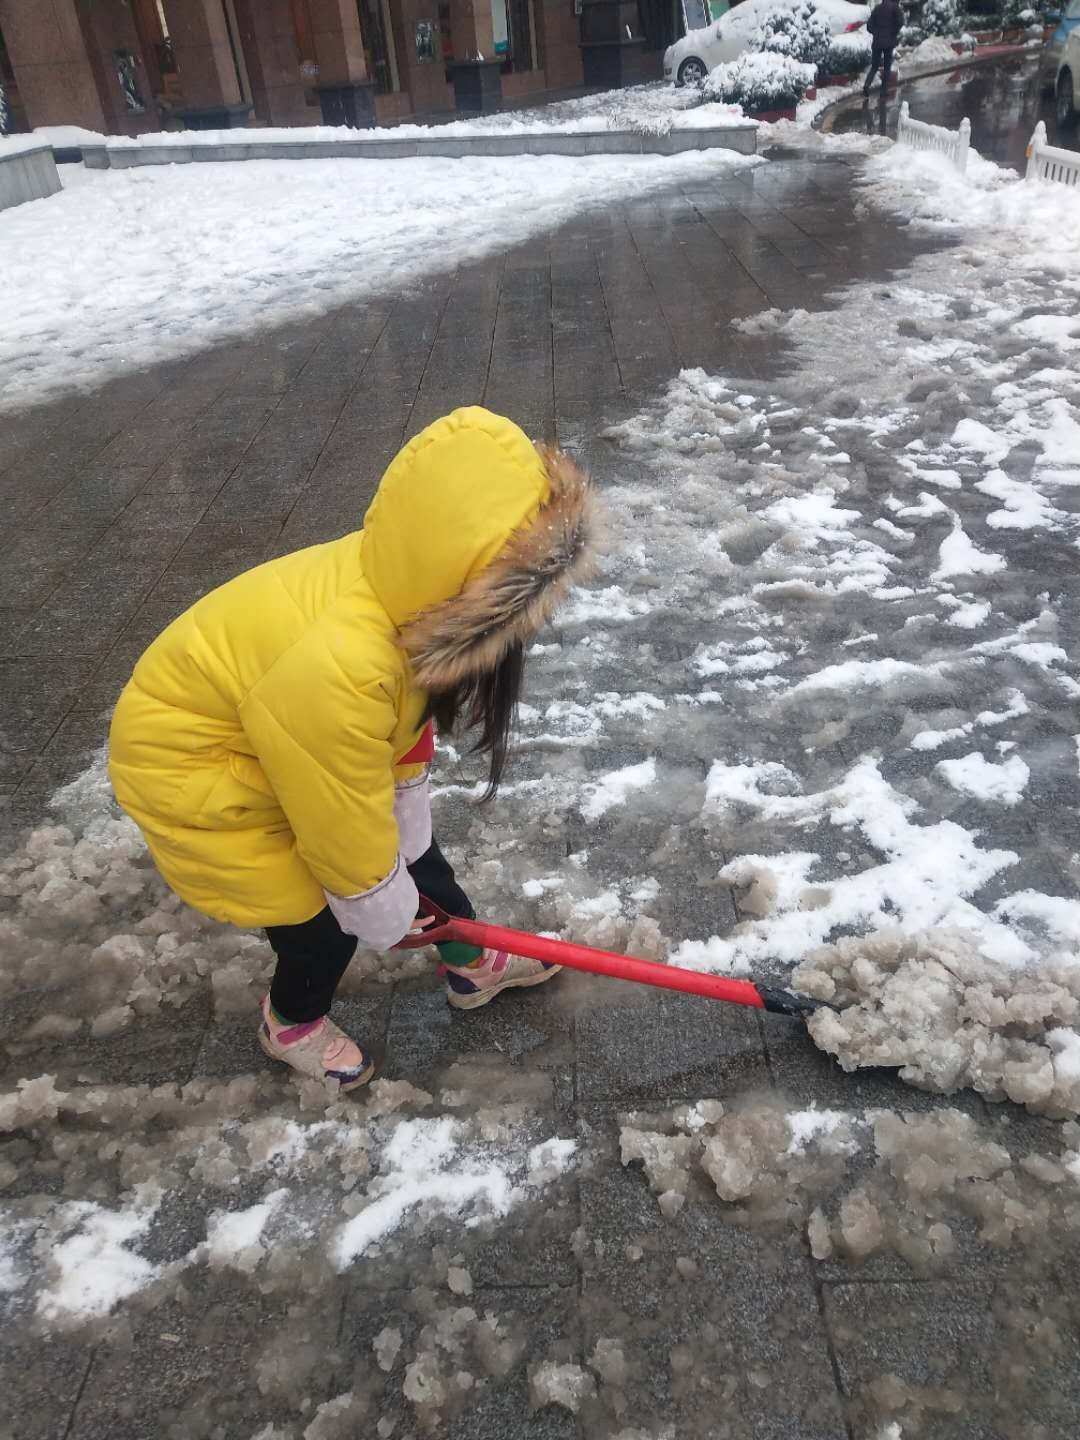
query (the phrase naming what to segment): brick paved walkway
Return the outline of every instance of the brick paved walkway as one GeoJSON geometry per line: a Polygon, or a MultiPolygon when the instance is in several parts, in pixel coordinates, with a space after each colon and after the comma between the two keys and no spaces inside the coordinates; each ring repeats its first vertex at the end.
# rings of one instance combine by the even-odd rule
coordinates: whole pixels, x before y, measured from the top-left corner
{"type": "MultiPolygon", "coordinates": [[[[766,1440],[870,1440],[866,1387],[892,1371],[930,1396],[922,1437],[1060,1436],[1059,1419],[1004,1430],[972,1411],[973,1398],[1014,1382],[996,1373],[1031,1294],[1002,1258],[967,1248],[951,1275],[918,1281],[900,1261],[814,1266],[799,1238],[765,1239],[731,1226],[708,1196],[665,1221],[639,1173],[618,1164],[619,1114],[706,1095],[749,1096],[775,1088],[821,1104],[934,1106],[933,1100],[876,1074],[846,1080],[793,1028],[669,995],[577,991],[576,1008],[551,991],[465,1018],[449,1013],[433,981],[371,991],[342,1003],[343,1018],[387,1053],[386,1075],[438,1090],[455,1066],[489,1075],[492,1095],[513,1093],[555,1132],[579,1134],[594,1161],[522,1230],[509,1223],[494,1241],[449,1231],[418,1246],[407,1269],[326,1275],[317,1309],[307,1296],[290,1321],[288,1285],[256,1285],[228,1270],[189,1271],[185,1293],[129,1315],[116,1329],[41,1341],[19,1332],[4,1364],[0,1408],[18,1439],[299,1435],[316,1405],[350,1388],[371,1400],[364,1425],[317,1436],[388,1435],[417,1434],[398,1371],[386,1379],[371,1365],[371,1339],[386,1325],[398,1326],[410,1351],[441,1283],[431,1242],[462,1250],[476,1288],[467,1304],[502,1318],[528,1347],[505,1377],[481,1387],[446,1433],[474,1440],[607,1434],[766,1440]],[[560,1408],[530,1412],[526,1362],[543,1353],[580,1361],[609,1336],[623,1338],[632,1365],[625,1413],[593,1429],[560,1408]],[[277,1391],[255,1365],[278,1345],[278,1377],[295,1364],[302,1379],[277,1391]]],[[[602,483],[612,462],[596,433],[633,410],[680,366],[702,365],[767,378],[786,364],[781,340],[732,335],[724,322],[771,307],[822,305],[829,285],[881,276],[915,256],[916,239],[877,219],[856,218],[847,165],[778,157],[767,167],[614,211],[419,287],[127,380],[3,425],[0,489],[11,526],[0,584],[0,778],[11,824],[40,817],[46,795],[85,762],[134,659],[163,625],[204,591],[256,562],[357,526],[384,466],[406,437],[454,405],[482,401],[584,455],[602,483]]],[[[268,1109],[291,1093],[254,1055],[249,1020],[211,1020],[208,993],[176,1013],[106,1039],[11,1052],[2,1082],[52,1069],[62,1083],[141,1084],[198,1077],[220,1081],[258,1068],[268,1109]]],[[[166,1258],[199,1241],[205,1216],[179,1202],[160,1241],[166,1258]]],[[[44,1175],[52,1158],[17,1136],[5,1154],[44,1175]]],[[[1039,1125],[1011,1115],[1012,1138],[1039,1125]]],[[[49,1184],[63,1189],[60,1156],[49,1184]]]]}
{"type": "Polygon", "coordinates": [[[530,432],[578,450],[601,472],[606,456],[594,435],[658,388],[682,365],[769,376],[784,360],[775,338],[738,336],[725,323],[770,307],[819,306],[829,285],[880,274],[912,257],[915,246],[882,221],[855,219],[846,164],[774,160],[771,165],[592,218],[535,243],[429,281],[410,293],[359,304],[183,362],[114,382],[83,400],[68,400],[4,421],[0,429],[0,500],[7,526],[6,562],[0,577],[0,796],[14,820],[35,819],[45,797],[101,737],[120,687],[145,645],[195,598],[252,564],[357,527],[382,471],[404,439],[457,404],[480,403],[513,416],[530,432]]]}

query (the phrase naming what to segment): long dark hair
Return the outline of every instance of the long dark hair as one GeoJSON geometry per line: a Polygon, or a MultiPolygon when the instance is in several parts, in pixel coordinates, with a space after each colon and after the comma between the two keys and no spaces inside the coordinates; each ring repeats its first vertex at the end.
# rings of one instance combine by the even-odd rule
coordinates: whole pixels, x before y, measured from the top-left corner
{"type": "Polygon", "coordinates": [[[442,734],[451,734],[460,723],[466,729],[480,728],[480,735],[470,753],[487,753],[490,757],[488,783],[480,803],[490,801],[497,792],[506,766],[510,735],[523,684],[525,657],[523,642],[515,640],[493,668],[450,689],[430,694],[427,713],[442,734]]]}

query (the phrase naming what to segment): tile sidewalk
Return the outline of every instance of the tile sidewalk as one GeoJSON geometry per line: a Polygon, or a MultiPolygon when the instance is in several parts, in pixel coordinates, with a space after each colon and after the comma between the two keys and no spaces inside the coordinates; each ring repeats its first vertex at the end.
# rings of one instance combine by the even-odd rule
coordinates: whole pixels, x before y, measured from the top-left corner
{"type": "MultiPolygon", "coordinates": [[[[41,817],[45,799],[103,739],[111,706],[137,655],[166,623],[206,590],[264,559],[356,528],[384,467],[404,440],[454,405],[483,402],[582,455],[601,483],[613,472],[598,432],[633,411],[680,367],[701,365],[768,379],[788,363],[782,340],[733,333],[726,322],[776,306],[825,306],[830,286],[887,276],[918,254],[915,236],[857,213],[848,166],[776,156],[769,166],[627,205],[420,286],[142,374],[5,422],[0,439],[0,504],[8,518],[7,562],[0,576],[0,801],[8,828],[41,817]]],[[[839,1266],[822,1273],[802,1247],[734,1228],[703,1204],[664,1221],[640,1174],[618,1164],[618,1114],[701,1096],[746,1097],[775,1088],[828,1103],[847,1082],[791,1027],[653,992],[570,1008],[553,989],[466,1017],[449,1013],[433,984],[411,983],[345,1000],[340,1008],[386,1056],[385,1076],[425,1086],[458,1066],[489,1066],[493,1088],[511,1086],[556,1133],[580,1136],[599,1159],[549,1207],[489,1242],[454,1234],[478,1289],[469,1304],[505,1318],[528,1337],[528,1351],[581,1362],[600,1338],[620,1336],[635,1359],[626,1414],[601,1432],[762,1440],[867,1440],[865,1390],[890,1369],[909,1384],[957,1389],[962,1410],[929,1404],[920,1435],[932,1440],[1075,1434],[1073,1411],[994,1407],[993,1376],[1029,1296],[989,1267],[931,1282],[839,1266]]],[[[2,1387],[21,1439],[194,1435],[246,1440],[281,1417],[281,1405],[253,1379],[262,1339],[288,1331],[286,1298],[219,1271],[192,1278],[187,1300],[140,1312],[118,1334],[18,1344],[3,1363],[2,1387]]],[[[385,1324],[417,1333],[430,1244],[420,1245],[412,1287],[395,1274],[327,1277],[318,1316],[307,1310],[302,1344],[318,1352],[299,1386],[310,1407],[362,1381],[372,1406],[362,1434],[382,1415],[395,1438],[415,1433],[398,1372],[386,1378],[361,1361],[385,1324]]],[[[239,1021],[214,1022],[197,1003],[168,1027],[158,1020],[117,1037],[36,1055],[34,1066],[113,1084],[268,1073],[239,1021]]],[[[480,1393],[445,1434],[506,1439],[597,1435],[564,1410],[529,1408],[525,1358],[480,1393]]],[[[913,1097],[888,1076],[862,1080],[868,1104],[913,1097]]],[[[4,1089],[25,1072],[21,1056],[7,1062],[4,1089]]],[[[1075,1374],[1058,1388],[1075,1405],[1075,1374]]]]}

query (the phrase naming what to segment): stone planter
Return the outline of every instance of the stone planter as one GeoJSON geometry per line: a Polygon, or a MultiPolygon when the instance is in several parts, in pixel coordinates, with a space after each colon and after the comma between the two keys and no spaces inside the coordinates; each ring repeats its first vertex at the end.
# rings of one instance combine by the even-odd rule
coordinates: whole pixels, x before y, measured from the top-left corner
{"type": "Polygon", "coordinates": [[[844,75],[829,75],[818,80],[818,88],[825,88],[840,87],[856,83],[862,70],[844,75]]]}
{"type": "Polygon", "coordinates": [[[454,89],[456,110],[463,115],[473,115],[497,112],[501,104],[501,60],[485,60],[481,61],[453,61],[447,65],[447,75],[454,89]]]}
{"type": "Polygon", "coordinates": [[[803,96],[804,100],[815,100],[817,97],[817,85],[808,87],[803,96]]]}
{"type": "Polygon", "coordinates": [[[49,197],[62,189],[51,146],[41,144],[0,157],[0,211],[29,201],[49,197]]]}

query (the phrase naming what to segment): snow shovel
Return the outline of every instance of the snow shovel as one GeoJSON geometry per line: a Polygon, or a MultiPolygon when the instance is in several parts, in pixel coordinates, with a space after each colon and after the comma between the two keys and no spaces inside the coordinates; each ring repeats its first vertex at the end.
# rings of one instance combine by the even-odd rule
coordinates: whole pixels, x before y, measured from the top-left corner
{"type": "Polygon", "coordinates": [[[435,925],[402,939],[397,948],[418,948],[434,943],[455,941],[486,948],[503,950],[515,955],[586,972],[701,996],[787,1016],[806,1017],[819,1008],[832,1008],[825,1003],[779,988],[761,985],[751,981],[711,975],[474,920],[453,917],[421,895],[421,917],[433,917],[435,925]]]}

